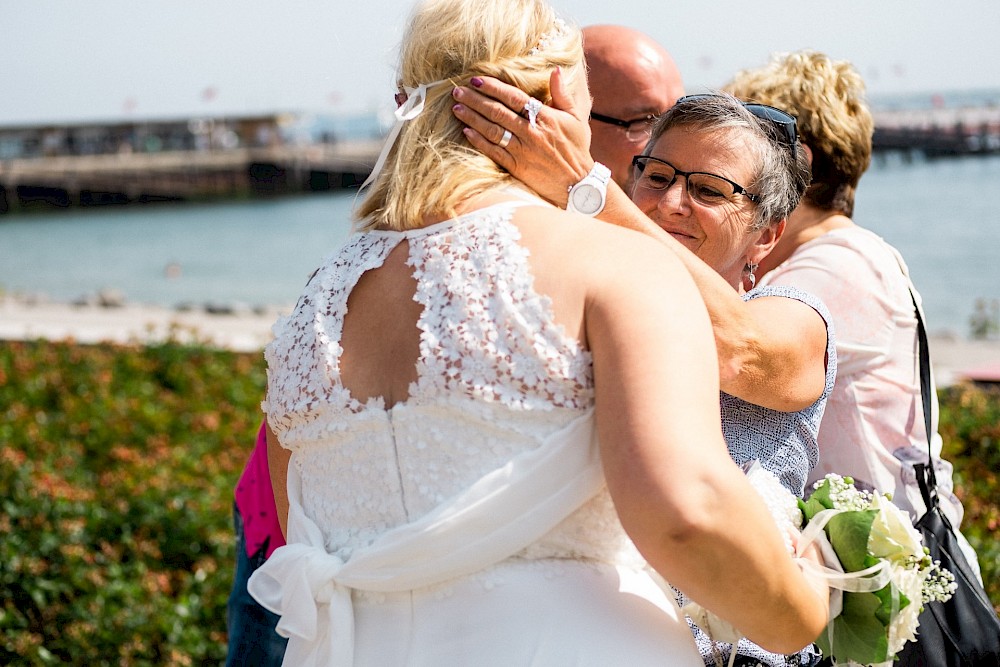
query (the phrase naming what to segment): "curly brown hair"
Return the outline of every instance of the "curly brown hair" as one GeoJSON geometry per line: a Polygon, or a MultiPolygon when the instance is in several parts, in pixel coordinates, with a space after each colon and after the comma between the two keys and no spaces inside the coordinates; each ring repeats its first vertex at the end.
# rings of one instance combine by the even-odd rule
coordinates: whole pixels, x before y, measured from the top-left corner
{"type": "Polygon", "coordinates": [[[848,61],[835,61],[825,54],[808,50],[774,55],[766,66],[740,71],[723,89],[743,100],[766,104],[786,110],[797,118],[797,128],[801,140],[812,152],[812,181],[804,196],[804,200],[819,208],[852,216],[857,185],[871,161],[874,120],[865,98],[865,84],[857,70],[848,61]]]}

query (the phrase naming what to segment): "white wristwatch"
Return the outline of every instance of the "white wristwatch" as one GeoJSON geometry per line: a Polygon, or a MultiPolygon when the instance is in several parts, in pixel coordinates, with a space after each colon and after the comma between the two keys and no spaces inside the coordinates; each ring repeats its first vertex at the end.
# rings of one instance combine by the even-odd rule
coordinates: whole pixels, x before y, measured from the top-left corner
{"type": "Polygon", "coordinates": [[[606,200],[607,185],[611,176],[610,170],[603,164],[596,162],[590,172],[579,182],[569,188],[569,195],[566,210],[590,216],[595,216],[603,210],[606,200]]]}

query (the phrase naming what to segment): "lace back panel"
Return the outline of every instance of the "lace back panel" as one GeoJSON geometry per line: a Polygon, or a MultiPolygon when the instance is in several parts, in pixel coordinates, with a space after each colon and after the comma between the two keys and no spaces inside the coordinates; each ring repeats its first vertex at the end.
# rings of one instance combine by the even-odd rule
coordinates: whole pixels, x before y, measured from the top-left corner
{"type": "MultiPolygon", "coordinates": [[[[534,291],[528,265],[528,251],[518,244],[520,233],[510,220],[518,203],[506,203],[412,232],[377,232],[355,235],[340,252],[325,262],[308,284],[291,316],[274,325],[275,338],[265,352],[269,370],[268,399],[263,405],[272,428],[279,434],[300,429],[324,414],[324,423],[386,407],[379,398],[363,404],[353,398],[340,381],[341,333],[348,295],[364,272],[381,266],[392,250],[405,239],[409,244],[409,259],[418,286],[413,298],[424,307],[420,321],[420,357],[417,364],[417,382],[410,388],[408,404],[422,404],[458,397],[489,401],[520,409],[586,408],[592,400],[590,356],[552,320],[550,300],[534,291]]],[[[294,449],[295,438],[281,438],[284,445],[294,449]]]]}

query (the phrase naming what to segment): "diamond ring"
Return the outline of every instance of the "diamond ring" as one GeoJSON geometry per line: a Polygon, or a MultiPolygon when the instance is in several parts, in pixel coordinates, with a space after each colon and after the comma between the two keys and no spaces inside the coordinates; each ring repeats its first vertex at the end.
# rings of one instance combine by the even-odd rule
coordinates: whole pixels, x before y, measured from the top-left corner
{"type": "Polygon", "coordinates": [[[524,108],[527,113],[527,117],[532,128],[536,128],[537,124],[536,119],[543,105],[538,99],[532,97],[529,99],[524,108]]]}

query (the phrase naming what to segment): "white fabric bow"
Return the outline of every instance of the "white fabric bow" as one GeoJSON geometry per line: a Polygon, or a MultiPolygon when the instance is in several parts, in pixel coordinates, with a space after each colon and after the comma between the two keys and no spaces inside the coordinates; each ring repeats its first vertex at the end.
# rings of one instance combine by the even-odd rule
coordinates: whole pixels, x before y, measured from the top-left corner
{"type": "Polygon", "coordinates": [[[881,560],[875,565],[865,569],[848,573],[844,572],[839,559],[824,531],[826,524],[840,512],[831,509],[818,512],[803,529],[796,551],[796,556],[800,557],[810,543],[815,542],[819,548],[825,563],[825,567],[801,558],[797,561],[801,568],[823,578],[831,589],[829,618],[833,620],[842,610],[843,592],[874,592],[883,588],[890,582],[891,568],[887,560],[881,560]]]}
{"type": "MultiPolygon", "coordinates": [[[[797,562],[803,570],[822,577],[830,588],[829,615],[830,620],[825,631],[829,645],[833,646],[833,619],[840,615],[843,608],[843,592],[867,593],[880,590],[890,583],[892,571],[890,563],[885,558],[869,568],[848,573],[844,571],[839,559],[824,530],[827,523],[838,514],[838,510],[828,509],[816,513],[803,530],[796,551],[796,556],[800,557],[810,543],[815,542],[822,553],[825,566],[818,565],[812,561],[797,557],[797,562]]],[[[895,617],[899,610],[899,592],[894,585],[890,590],[891,602],[891,617],[895,617]]],[[[894,644],[896,628],[890,623],[888,641],[890,646],[894,644]]],[[[890,667],[892,660],[871,667],[890,667]]]]}
{"type": "Polygon", "coordinates": [[[301,482],[294,459],[289,467],[288,490],[289,497],[288,544],[275,550],[269,559],[251,576],[247,589],[264,607],[282,617],[276,629],[289,639],[283,664],[305,667],[352,665],[354,658],[352,588],[380,592],[407,591],[475,572],[505,559],[539,539],[603,488],[604,480],[591,409],[543,441],[537,448],[525,452],[481,478],[463,492],[416,521],[385,532],[369,546],[355,551],[346,563],[326,552],[322,530],[304,514],[301,503],[301,482]]]}

